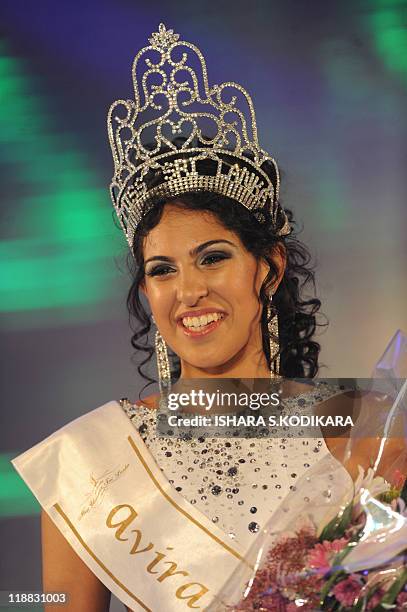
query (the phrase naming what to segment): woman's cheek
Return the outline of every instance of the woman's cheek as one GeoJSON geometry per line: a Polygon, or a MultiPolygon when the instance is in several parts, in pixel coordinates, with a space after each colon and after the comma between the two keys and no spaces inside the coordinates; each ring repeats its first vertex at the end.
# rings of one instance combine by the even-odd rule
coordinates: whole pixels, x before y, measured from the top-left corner
{"type": "Polygon", "coordinates": [[[223,288],[223,292],[226,292],[229,297],[235,296],[239,303],[247,301],[247,300],[256,299],[256,295],[254,283],[254,275],[249,273],[244,268],[235,268],[232,273],[225,274],[217,279],[219,288],[223,288]]]}
{"type": "Polygon", "coordinates": [[[208,277],[208,282],[212,285],[228,287],[238,292],[247,291],[247,287],[252,287],[254,283],[254,272],[250,263],[236,261],[232,266],[225,266],[218,270],[216,274],[208,277]]]}
{"type": "Polygon", "coordinates": [[[168,326],[173,308],[174,303],[170,293],[168,290],[170,288],[164,286],[162,287],[155,285],[147,288],[146,295],[153,315],[156,322],[159,327],[164,326],[168,326]]]}

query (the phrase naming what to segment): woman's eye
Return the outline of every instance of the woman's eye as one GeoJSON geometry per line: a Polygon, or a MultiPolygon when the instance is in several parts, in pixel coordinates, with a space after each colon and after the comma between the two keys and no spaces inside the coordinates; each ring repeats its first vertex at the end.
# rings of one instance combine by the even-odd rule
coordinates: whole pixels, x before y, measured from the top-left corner
{"type": "Polygon", "coordinates": [[[145,272],[146,276],[154,277],[155,276],[164,276],[174,271],[170,266],[166,265],[159,265],[145,272]]]}
{"type": "Polygon", "coordinates": [[[220,253],[216,252],[217,253],[210,253],[205,256],[202,260],[201,263],[207,265],[211,265],[230,258],[230,254],[219,252],[220,253]]]}

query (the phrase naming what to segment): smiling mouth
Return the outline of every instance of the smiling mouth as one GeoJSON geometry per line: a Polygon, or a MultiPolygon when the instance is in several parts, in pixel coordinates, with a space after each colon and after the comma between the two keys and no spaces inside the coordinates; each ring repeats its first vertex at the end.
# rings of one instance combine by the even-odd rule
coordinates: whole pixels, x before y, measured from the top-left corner
{"type": "Polygon", "coordinates": [[[179,322],[182,327],[185,334],[190,336],[203,335],[209,333],[218,327],[225,317],[224,313],[215,312],[193,317],[183,317],[179,322]]]}

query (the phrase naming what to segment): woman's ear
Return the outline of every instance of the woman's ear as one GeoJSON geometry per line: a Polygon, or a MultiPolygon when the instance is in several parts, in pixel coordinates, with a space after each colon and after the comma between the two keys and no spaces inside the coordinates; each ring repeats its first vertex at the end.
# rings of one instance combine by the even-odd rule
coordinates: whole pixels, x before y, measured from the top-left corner
{"type": "Polygon", "coordinates": [[[274,294],[278,287],[283,277],[286,266],[286,249],[282,243],[277,243],[273,248],[268,258],[261,258],[259,262],[258,276],[259,288],[260,289],[270,270],[270,259],[273,263],[276,271],[276,275],[270,289],[272,294],[274,294]]]}
{"type": "Polygon", "coordinates": [[[278,242],[273,248],[271,253],[270,258],[273,262],[277,273],[272,285],[271,289],[274,294],[283,278],[286,267],[287,261],[287,255],[285,246],[282,242],[278,242]]]}

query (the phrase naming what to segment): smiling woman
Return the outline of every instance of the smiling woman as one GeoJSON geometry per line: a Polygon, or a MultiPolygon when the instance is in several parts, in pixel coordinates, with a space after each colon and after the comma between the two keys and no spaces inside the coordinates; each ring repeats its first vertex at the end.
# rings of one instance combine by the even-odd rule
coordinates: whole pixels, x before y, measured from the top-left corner
{"type": "Polygon", "coordinates": [[[258,261],[247,251],[237,235],[224,227],[214,215],[196,211],[183,210],[182,206],[172,205],[165,207],[160,223],[147,236],[144,249],[146,258],[144,289],[160,332],[181,360],[181,376],[198,379],[202,374],[215,376],[221,373],[238,377],[244,374],[250,377],[257,374],[267,376],[268,367],[261,349],[260,321],[262,309],[259,299],[260,288],[269,268],[265,261],[258,261]],[[152,265],[150,255],[163,252],[172,254],[167,264],[160,263],[152,265]],[[207,313],[211,318],[209,325],[206,317],[207,313]]]}
{"type": "Polygon", "coordinates": [[[142,287],[149,302],[155,322],[163,337],[181,361],[181,376],[192,378],[220,375],[241,377],[268,376],[269,370],[262,348],[260,323],[262,308],[259,298],[261,286],[270,268],[264,260],[259,261],[247,250],[236,233],[226,228],[213,213],[189,209],[180,202],[165,206],[159,223],[149,233],[144,241],[145,277],[142,287]]]}
{"type": "MultiPolygon", "coordinates": [[[[278,359],[280,374],[291,377],[314,377],[318,370],[319,344],[312,338],[316,328],[316,314],[321,302],[316,298],[302,298],[301,294],[314,279],[308,250],[292,236],[283,239],[276,236],[270,221],[261,223],[246,209],[230,198],[207,192],[188,194],[159,201],[141,222],[133,244],[133,283],[128,296],[128,309],[134,321],[133,345],[139,355],[148,354],[138,371],[147,379],[143,367],[155,351],[144,341],[151,328],[151,319],[140,299],[140,289],[147,297],[158,329],[173,351],[172,379],[177,379],[180,375],[197,378],[209,376],[266,377],[275,370],[278,359]],[[278,317],[278,325],[270,329],[274,317],[278,317]],[[213,321],[205,320],[201,315],[209,316],[213,321]]],[[[286,211],[292,223],[293,215],[286,211]]]]}
{"type": "Polygon", "coordinates": [[[313,484],[313,497],[322,507],[331,488],[353,487],[351,477],[381,451],[374,468],[402,467],[399,449],[387,455],[380,444],[365,446],[345,467],[333,457],[345,457],[346,438],[333,441],[319,433],[316,437],[273,436],[216,438],[204,435],[174,438],[170,429],[160,436],[158,408],[166,408],[165,399],[171,385],[191,384],[192,379],[230,389],[250,378],[249,391],[272,391],[288,410],[307,411],[320,404],[328,413],[349,401],[340,388],[317,384],[312,388],[291,378],[313,378],[318,370],[319,345],[314,339],[319,299],[302,297],[307,283],[314,284],[308,251],[293,235],[293,213],[283,209],[279,199],[280,178],[275,160],[260,148],[252,100],[241,86],[229,82],[209,87],[204,57],[194,45],[178,42],[178,35],[161,25],[135,59],[133,69],[135,100],[114,102],[108,115],[109,134],[115,166],[111,187],[114,208],[133,254],[133,281],[126,301],[135,326],[132,343],[140,359],[139,372],[149,381],[153,380],[142,369],[156,352],[160,393],[135,402],[115,400],[72,422],[13,462],[42,504],[44,590],[69,593],[69,612],[96,612],[108,610],[111,591],[130,609],[174,612],[219,604],[217,594],[240,562],[249,563],[246,556],[256,535],[283,504],[288,505],[298,482],[311,469],[324,459],[334,470],[313,484]],[[155,347],[149,339],[153,320],[155,327],[155,347]],[[152,313],[142,304],[145,297],[152,313]]]}

